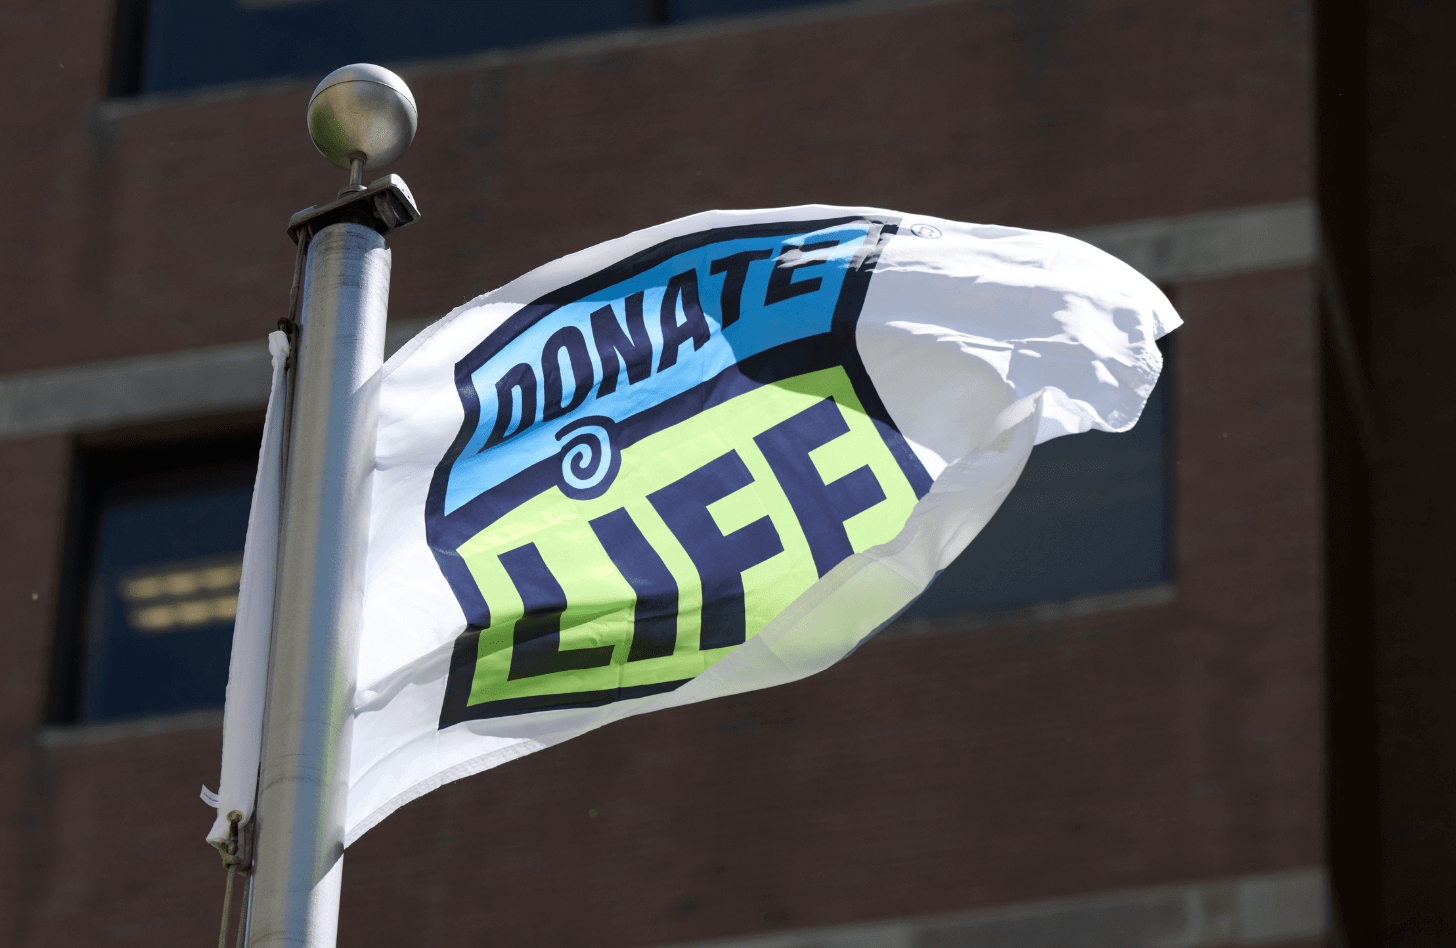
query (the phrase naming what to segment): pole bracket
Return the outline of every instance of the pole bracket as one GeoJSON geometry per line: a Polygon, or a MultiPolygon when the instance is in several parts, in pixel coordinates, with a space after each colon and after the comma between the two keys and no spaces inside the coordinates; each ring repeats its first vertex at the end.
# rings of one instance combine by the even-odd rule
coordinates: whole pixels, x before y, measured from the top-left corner
{"type": "Polygon", "coordinates": [[[410,191],[402,178],[393,173],[373,182],[360,191],[349,192],[327,205],[309,207],[291,216],[287,229],[290,237],[297,244],[304,227],[311,227],[314,233],[335,223],[355,223],[370,227],[382,235],[387,235],[418,220],[419,212],[410,191]]]}
{"type": "Polygon", "coordinates": [[[241,823],[242,814],[234,810],[230,815],[229,837],[227,843],[217,845],[224,866],[245,875],[249,873],[253,866],[254,838],[254,823],[251,819],[245,824],[241,823]]]}

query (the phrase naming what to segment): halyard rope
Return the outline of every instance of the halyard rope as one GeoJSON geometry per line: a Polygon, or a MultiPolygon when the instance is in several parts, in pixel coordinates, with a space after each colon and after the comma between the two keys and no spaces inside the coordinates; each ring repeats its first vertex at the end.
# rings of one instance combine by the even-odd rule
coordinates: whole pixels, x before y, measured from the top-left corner
{"type": "MultiPolygon", "coordinates": [[[[229,838],[226,851],[222,857],[227,867],[227,872],[218,945],[218,948],[227,948],[227,935],[230,916],[231,900],[238,868],[243,859],[238,853],[240,842],[240,822],[243,814],[235,810],[228,813],[229,825],[229,838]]],[[[244,905],[238,924],[237,947],[242,948],[246,924],[246,905],[244,905]]]]}

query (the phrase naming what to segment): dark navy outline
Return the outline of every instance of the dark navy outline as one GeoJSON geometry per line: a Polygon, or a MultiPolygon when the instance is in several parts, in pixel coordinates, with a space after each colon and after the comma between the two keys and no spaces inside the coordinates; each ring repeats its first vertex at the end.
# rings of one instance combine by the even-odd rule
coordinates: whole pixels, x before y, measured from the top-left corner
{"type": "Polygon", "coordinates": [[[562,442],[556,455],[557,487],[566,496],[575,500],[590,500],[602,495],[610,488],[620,470],[621,456],[616,421],[608,416],[598,415],[589,415],[575,419],[558,429],[555,435],[556,440],[562,442]],[[597,427],[606,432],[607,442],[597,447],[594,457],[599,468],[605,462],[606,470],[596,484],[588,488],[577,488],[565,481],[569,454],[581,443],[576,433],[587,427],[597,427]],[[602,455],[607,453],[607,461],[602,461],[602,455]]]}
{"type": "Polygon", "coordinates": [[[828,332],[779,345],[734,363],[714,377],[617,423],[613,446],[619,455],[637,441],[758,387],[831,367],[843,367],[865,414],[870,418],[919,500],[930,490],[931,478],[892,421],[865,368],[856,345],[855,330],[874,268],[886,242],[898,232],[899,218],[854,216],[837,218],[717,228],[675,238],[627,258],[522,307],[455,365],[455,378],[465,415],[460,432],[435,469],[425,504],[426,534],[432,552],[464,611],[468,625],[454,645],[439,728],[466,721],[555,709],[592,707],[673,690],[688,680],[604,690],[521,697],[468,705],[478,658],[479,633],[490,625],[490,610],[457,548],[525,501],[558,484],[560,460],[556,454],[535,463],[471,499],[450,514],[443,514],[449,473],[478,428],[481,402],[472,382],[473,373],[517,336],[564,305],[641,274],[678,255],[712,244],[745,238],[795,236],[849,224],[869,224],[865,239],[846,269],[828,332]]]}
{"type": "Polygon", "coordinates": [[[439,725],[440,729],[470,720],[509,716],[549,710],[597,707],[619,701],[665,693],[676,689],[692,679],[686,679],[601,690],[516,697],[473,705],[468,704],[478,658],[480,626],[471,625],[455,640],[439,725]],[[489,709],[489,714],[478,713],[483,709],[489,709]]]}

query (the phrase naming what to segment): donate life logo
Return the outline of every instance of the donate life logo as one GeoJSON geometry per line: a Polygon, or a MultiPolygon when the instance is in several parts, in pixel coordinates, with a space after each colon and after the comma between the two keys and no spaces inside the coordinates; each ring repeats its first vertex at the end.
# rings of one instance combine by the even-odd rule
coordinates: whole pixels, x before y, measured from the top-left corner
{"type": "Polygon", "coordinates": [[[456,365],[456,385],[466,413],[460,433],[435,471],[426,506],[426,535],[469,623],[456,641],[439,725],[552,709],[588,707],[670,691],[690,680],[752,636],[845,557],[894,538],[931,482],[929,476],[892,424],[859,359],[854,329],[880,249],[897,231],[893,219],[843,219],[722,228],[670,240],[523,307],[456,365]]]}

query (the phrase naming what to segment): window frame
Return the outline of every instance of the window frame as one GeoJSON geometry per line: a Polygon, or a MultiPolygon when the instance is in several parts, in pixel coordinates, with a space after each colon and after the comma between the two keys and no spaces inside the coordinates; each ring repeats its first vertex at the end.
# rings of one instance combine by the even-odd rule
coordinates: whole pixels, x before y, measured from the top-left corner
{"type": "Polygon", "coordinates": [[[264,422],[262,409],[82,434],[74,438],[52,656],[52,666],[44,719],[46,725],[71,725],[105,723],[124,718],[89,720],[84,717],[88,656],[87,623],[93,568],[98,552],[99,528],[108,488],[146,477],[195,476],[209,463],[217,467],[244,464],[249,457],[255,465],[264,422]],[[179,466],[174,459],[180,455],[203,460],[179,466]]]}

